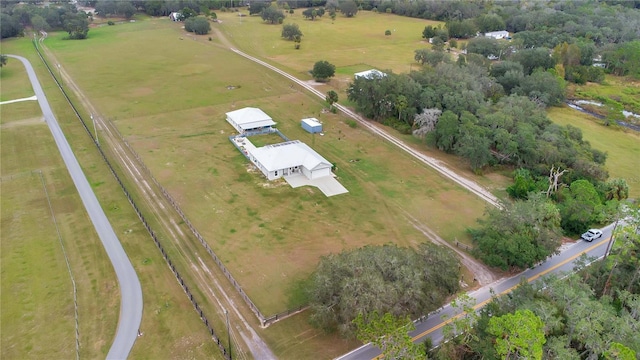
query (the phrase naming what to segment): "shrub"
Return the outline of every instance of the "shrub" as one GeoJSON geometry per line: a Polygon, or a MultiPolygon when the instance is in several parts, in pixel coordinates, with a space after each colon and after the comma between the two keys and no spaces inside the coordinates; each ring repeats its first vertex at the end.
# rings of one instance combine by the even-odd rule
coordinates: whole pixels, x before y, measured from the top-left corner
{"type": "Polygon", "coordinates": [[[112,21],[110,20],[106,23],[110,26],[111,26],[116,24],[112,21]]]}
{"type": "Polygon", "coordinates": [[[386,30],[385,33],[386,36],[390,36],[391,35],[391,31],[390,30],[386,30]]]}

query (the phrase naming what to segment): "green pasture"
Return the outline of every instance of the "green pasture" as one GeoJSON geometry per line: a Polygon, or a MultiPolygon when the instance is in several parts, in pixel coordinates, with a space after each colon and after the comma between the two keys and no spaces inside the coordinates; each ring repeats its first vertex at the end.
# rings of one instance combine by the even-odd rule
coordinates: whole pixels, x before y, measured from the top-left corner
{"type": "Polygon", "coordinates": [[[573,97],[580,99],[590,99],[601,102],[610,101],[620,104],[625,109],[636,113],[640,113],[640,82],[626,78],[622,78],[610,75],[607,75],[603,84],[592,83],[588,83],[584,85],[571,85],[569,90],[573,97]]]}
{"type": "Polygon", "coordinates": [[[179,25],[164,19],[92,29],[90,40],[69,45],[52,34],[47,45],[106,117],[112,118],[158,179],[180,203],[182,208],[265,314],[283,311],[289,305],[287,288],[312,271],[320,256],[368,244],[394,243],[411,245],[428,240],[407,220],[411,217],[426,224],[446,239],[464,238],[466,227],[473,225],[484,209],[484,203],[365,130],[346,126],[343,117],[323,112],[324,104],[278,76],[218,46],[218,40],[185,34],[179,25]],[[225,120],[225,112],[247,106],[259,107],[272,116],[287,137],[304,141],[337,166],[338,179],[351,193],[328,199],[319,190],[309,187],[291,189],[284,181],[268,182],[248,165],[246,160],[227,140],[233,129],[225,120]],[[300,128],[300,119],[312,116],[324,121],[325,135],[312,136],[300,128]],[[131,89],[143,89],[136,98],[131,89]],[[91,62],[90,69],[78,65],[91,62]],[[92,44],[94,35],[99,44],[92,44]],[[140,49],[133,52],[119,49],[140,49]]]}
{"type": "Polygon", "coordinates": [[[608,127],[603,125],[601,120],[565,106],[558,108],[551,108],[548,112],[548,116],[556,123],[562,125],[570,124],[581,129],[585,140],[589,141],[593,147],[607,153],[606,168],[609,172],[610,178],[624,178],[629,185],[631,198],[640,198],[640,174],[638,170],[640,167],[640,134],[628,129],[617,127],[608,127]]]}
{"type": "Polygon", "coordinates": [[[402,17],[390,14],[361,11],[353,18],[347,18],[339,14],[333,22],[328,14],[313,21],[305,19],[302,15],[303,9],[296,9],[293,15],[287,14],[284,23],[297,23],[303,34],[300,50],[294,49],[294,43],[281,38],[282,25],[273,25],[263,22],[259,16],[238,17],[236,13],[216,13],[221,22],[213,25],[223,31],[227,36],[239,49],[291,70],[300,78],[310,79],[308,72],[318,60],[325,60],[337,66],[337,78],[345,77],[351,79],[354,74],[340,68],[359,71],[375,68],[382,70],[390,69],[397,73],[408,72],[414,61],[414,50],[430,46],[421,36],[425,26],[442,24],[435,21],[402,17]],[[385,30],[390,30],[393,35],[385,36],[385,30]]]}
{"type": "Polygon", "coordinates": [[[1,260],[2,264],[1,327],[2,358],[10,359],[39,358],[55,357],[60,358],[75,358],[75,323],[71,280],[67,272],[62,251],[51,216],[42,183],[37,174],[27,174],[10,179],[3,172],[1,205],[3,209],[1,219],[1,260]],[[42,306],[45,301],[48,306],[42,306]]]}
{"type": "MultiPolygon", "coordinates": [[[[66,264],[59,259],[62,251],[42,188],[27,177],[10,177],[36,169],[42,170],[78,290],[80,345],[80,358],[105,358],[113,340],[119,312],[119,292],[113,269],[86,213],[45,123],[40,121],[41,115],[34,101],[1,105],[0,154],[2,197],[1,255],[2,267],[0,315],[1,333],[0,357],[9,359],[40,358],[75,358],[75,341],[71,286],[66,264]],[[32,104],[27,111],[13,108],[26,103],[32,104]]],[[[142,336],[138,338],[130,358],[222,358],[202,323],[135,214],[73,113],[53,83],[28,39],[2,41],[3,53],[17,54],[28,58],[34,67],[61,126],[134,266],[142,284],[144,295],[144,312],[141,327],[142,336]]],[[[12,84],[11,92],[29,95],[32,91],[22,64],[10,58],[7,66],[0,70],[3,99],[6,84],[12,84]]]]}

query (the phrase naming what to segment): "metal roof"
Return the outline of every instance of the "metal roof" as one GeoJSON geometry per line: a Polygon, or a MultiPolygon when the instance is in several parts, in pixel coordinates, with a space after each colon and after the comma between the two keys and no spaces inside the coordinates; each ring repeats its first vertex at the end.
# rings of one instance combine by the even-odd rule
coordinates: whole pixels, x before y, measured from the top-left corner
{"type": "Polygon", "coordinates": [[[227,117],[229,118],[243,130],[252,129],[268,126],[272,126],[276,124],[271,117],[258,108],[248,107],[245,108],[226,113],[227,117]]]}
{"type": "Polygon", "coordinates": [[[269,172],[282,169],[291,168],[298,166],[302,166],[310,170],[331,167],[331,163],[324,158],[308,146],[297,139],[292,141],[270,145],[255,149],[251,153],[257,161],[265,167],[269,172]]]}

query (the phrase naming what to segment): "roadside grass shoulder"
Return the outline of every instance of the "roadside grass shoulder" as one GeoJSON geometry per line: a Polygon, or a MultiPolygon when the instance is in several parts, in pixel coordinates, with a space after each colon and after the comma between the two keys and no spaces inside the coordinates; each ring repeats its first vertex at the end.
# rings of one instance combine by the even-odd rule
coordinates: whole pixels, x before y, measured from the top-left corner
{"type": "Polygon", "coordinates": [[[594,148],[607,153],[606,168],[609,172],[610,178],[624,178],[627,182],[630,188],[629,193],[630,198],[640,198],[640,175],[638,171],[640,167],[640,133],[628,129],[616,127],[608,127],[603,125],[601,120],[587,114],[582,113],[566,106],[549,109],[548,115],[551,120],[560,125],[571,125],[581,129],[585,140],[589,141],[594,148]]]}

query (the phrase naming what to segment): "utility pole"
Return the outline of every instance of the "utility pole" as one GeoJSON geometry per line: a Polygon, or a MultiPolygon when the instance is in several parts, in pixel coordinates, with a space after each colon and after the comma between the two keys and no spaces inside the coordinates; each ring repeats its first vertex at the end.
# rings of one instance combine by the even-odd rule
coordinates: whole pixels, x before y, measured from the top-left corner
{"type": "Polygon", "coordinates": [[[95,139],[98,146],[100,146],[98,136],[96,124],[95,120],[92,114],[91,113],[90,117],[93,123],[95,135],[95,139]]]}
{"type": "Polygon", "coordinates": [[[229,358],[231,360],[232,360],[232,355],[231,342],[230,333],[229,320],[228,313],[227,309],[224,309],[224,311],[226,318],[227,333],[228,339],[229,358]]]}

